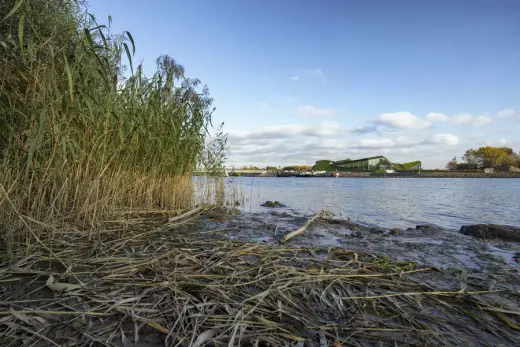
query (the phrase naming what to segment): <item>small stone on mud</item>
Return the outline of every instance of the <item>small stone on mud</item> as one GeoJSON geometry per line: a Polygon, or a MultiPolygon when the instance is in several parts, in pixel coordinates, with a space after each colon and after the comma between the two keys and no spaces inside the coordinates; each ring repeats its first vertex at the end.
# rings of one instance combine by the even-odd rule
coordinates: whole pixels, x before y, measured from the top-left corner
{"type": "Polygon", "coordinates": [[[401,235],[403,234],[403,230],[398,228],[394,228],[390,230],[390,234],[393,235],[401,235]]]}
{"type": "Polygon", "coordinates": [[[221,206],[220,206],[206,212],[205,215],[209,218],[218,221],[222,222],[226,221],[231,220],[231,216],[234,215],[238,214],[241,212],[237,209],[233,208],[228,208],[221,206]]]}
{"type": "Polygon", "coordinates": [[[287,206],[283,204],[278,201],[267,201],[264,203],[260,205],[264,207],[275,208],[283,207],[287,206]]]}
{"type": "Polygon", "coordinates": [[[514,241],[520,241],[520,227],[507,226],[507,225],[478,224],[476,225],[462,226],[460,230],[461,233],[483,239],[500,239],[514,241]]]}
{"type": "Polygon", "coordinates": [[[416,226],[416,230],[426,232],[430,232],[435,233],[439,231],[441,230],[437,227],[437,226],[429,224],[426,224],[422,225],[418,225],[416,226]]]}

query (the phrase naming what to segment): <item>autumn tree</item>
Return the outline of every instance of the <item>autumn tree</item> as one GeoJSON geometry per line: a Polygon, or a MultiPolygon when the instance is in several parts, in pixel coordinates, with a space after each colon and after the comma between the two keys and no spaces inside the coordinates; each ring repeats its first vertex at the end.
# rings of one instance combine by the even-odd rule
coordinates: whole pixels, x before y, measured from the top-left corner
{"type": "Polygon", "coordinates": [[[512,154],[501,158],[499,165],[500,169],[504,170],[508,170],[510,166],[519,167],[520,167],[520,154],[512,154]]]}
{"type": "Polygon", "coordinates": [[[508,147],[500,147],[487,146],[476,149],[467,149],[462,158],[467,165],[467,169],[477,168],[475,169],[480,169],[484,167],[513,166],[520,165],[520,156],[514,153],[513,149],[508,147]]]}
{"type": "Polygon", "coordinates": [[[512,149],[508,147],[497,147],[488,146],[484,147],[480,147],[477,151],[478,157],[482,160],[485,167],[493,167],[497,165],[501,164],[502,159],[510,155],[513,155],[514,153],[512,149]]]}

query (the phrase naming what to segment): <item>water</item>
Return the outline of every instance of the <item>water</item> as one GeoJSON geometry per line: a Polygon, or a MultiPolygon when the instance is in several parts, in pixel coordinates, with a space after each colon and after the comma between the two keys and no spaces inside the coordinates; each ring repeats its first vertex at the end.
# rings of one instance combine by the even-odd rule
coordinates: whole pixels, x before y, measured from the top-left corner
{"type": "Polygon", "coordinates": [[[368,225],[375,225],[390,228],[405,228],[425,223],[431,223],[447,229],[459,229],[462,225],[484,223],[506,224],[520,227],[520,179],[502,179],[394,178],[284,178],[262,177],[230,177],[226,179],[226,187],[233,187],[234,194],[233,199],[237,199],[235,191],[240,191],[242,204],[240,208],[248,212],[263,212],[267,209],[260,206],[265,200],[277,200],[287,205],[286,211],[298,214],[311,214],[320,210],[329,210],[339,217],[368,225]]]}

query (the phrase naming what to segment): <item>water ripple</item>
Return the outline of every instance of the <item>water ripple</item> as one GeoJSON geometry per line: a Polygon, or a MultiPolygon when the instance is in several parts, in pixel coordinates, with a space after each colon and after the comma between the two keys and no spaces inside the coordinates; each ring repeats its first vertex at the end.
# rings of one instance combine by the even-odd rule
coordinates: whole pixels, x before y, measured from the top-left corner
{"type": "Polygon", "coordinates": [[[239,177],[228,179],[228,183],[240,187],[246,203],[241,207],[246,211],[260,212],[266,210],[259,205],[266,200],[278,200],[288,205],[292,210],[305,214],[310,214],[323,209],[330,210],[338,216],[367,224],[403,228],[422,223],[432,223],[448,229],[456,229],[465,224],[488,223],[520,225],[520,179],[472,179],[404,178],[382,179],[342,178],[262,178],[239,177]]]}

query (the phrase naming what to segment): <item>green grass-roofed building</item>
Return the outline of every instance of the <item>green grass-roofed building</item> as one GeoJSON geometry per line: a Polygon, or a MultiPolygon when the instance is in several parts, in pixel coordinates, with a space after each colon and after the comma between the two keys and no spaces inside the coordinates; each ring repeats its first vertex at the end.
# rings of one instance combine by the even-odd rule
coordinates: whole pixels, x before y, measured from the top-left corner
{"type": "Polygon", "coordinates": [[[390,160],[383,156],[375,156],[353,160],[348,159],[336,161],[324,160],[320,160],[313,166],[313,170],[340,171],[374,171],[389,170],[404,171],[421,170],[421,161],[416,161],[402,164],[396,163],[392,163],[390,160]]]}
{"type": "Polygon", "coordinates": [[[349,161],[344,161],[336,162],[338,168],[343,171],[347,170],[354,171],[372,171],[392,169],[392,163],[388,159],[383,156],[376,156],[372,157],[365,158],[349,161]]]}

